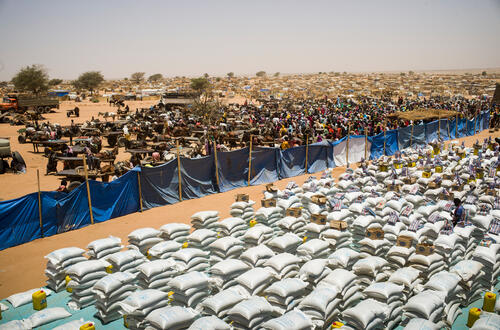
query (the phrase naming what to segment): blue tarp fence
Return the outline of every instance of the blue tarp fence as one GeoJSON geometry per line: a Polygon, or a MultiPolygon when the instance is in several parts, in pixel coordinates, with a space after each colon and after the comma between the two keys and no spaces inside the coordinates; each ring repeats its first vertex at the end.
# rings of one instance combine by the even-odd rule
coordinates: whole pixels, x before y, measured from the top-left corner
{"type": "MultiPolygon", "coordinates": [[[[90,180],[89,185],[94,223],[103,222],[113,218],[141,211],[141,196],[143,210],[179,202],[182,195],[182,200],[197,198],[216,193],[223,192],[248,185],[248,171],[251,166],[250,185],[256,185],[267,183],[308,173],[313,173],[335,167],[334,155],[336,146],[342,147],[344,139],[334,142],[323,141],[319,143],[287,149],[255,147],[252,151],[248,148],[227,152],[217,152],[217,159],[212,155],[196,159],[179,158],[157,167],[137,167],[109,184],[90,180]],[[179,189],[179,172],[181,180],[179,189]]],[[[0,201],[0,250],[29,242],[33,240],[84,227],[91,223],[86,183],[81,185],[69,193],[40,192],[40,204],[38,193],[34,193],[12,200],[0,201]],[[39,206],[41,204],[42,222],[42,229],[40,225],[39,206]]],[[[469,136],[488,128],[490,119],[490,111],[485,111],[472,120],[462,119],[443,119],[422,125],[416,125],[388,131],[368,138],[370,144],[370,159],[375,159],[383,155],[392,155],[397,151],[412,146],[423,145],[438,138],[446,140],[469,136]]]]}

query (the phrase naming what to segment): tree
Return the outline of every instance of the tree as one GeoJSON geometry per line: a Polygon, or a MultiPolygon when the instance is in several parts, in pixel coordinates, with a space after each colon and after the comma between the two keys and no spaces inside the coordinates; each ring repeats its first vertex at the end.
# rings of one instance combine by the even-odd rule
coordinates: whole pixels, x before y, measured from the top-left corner
{"type": "Polygon", "coordinates": [[[156,74],[152,74],[154,75],[149,76],[148,81],[151,82],[157,82],[161,80],[162,78],[163,80],[163,78],[162,74],[158,73],[156,74]]]}
{"type": "Polygon", "coordinates": [[[209,74],[208,73],[204,73],[204,77],[208,79],[209,78],[209,74]]]}
{"type": "Polygon", "coordinates": [[[481,75],[484,76],[488,75],[487,74],[487,72],[486,71],[482,71],[481,75]]]}
{"type": "Polygon", "coordinates": [[[132,74],[130,80],[135,83],[137,84],[143,81],[144,80],[145,72],[136,72],[132,74]]]}
{"type": "Polygon", "coordinates": [[[234,76],[234,72],[231,72],[227,73],[228,78],[233,78],[234,76]]]}
{"type": "Polygon", "coordinates": [[[280,76],[280,72],[276,72],[274,75],[274,77],[279,77],[280,76]]]}
{"type": "Polygon", "coordinates": [[[93,95],[93,91],[104,81],[104,78],[102,74],[98,71],[89,71],[80,75],[77,80],[73,81],[73,85],[78,89],[84,89],[89,90],[93,95]]]}
{"type": "Polygon", "coordinates": [[[48,75],[44,67],[40,65],[33,65],[22,68],[12,79],[12,82],[18,91],[26,91],[31,92],[37,94],[44,91],[48,90],[48,75]]]}
{"type": "Polygon", "coordinates": [[[201,78],[195,78],[191,79],[191,89],[193,89],[196,93],[199,96],[204,93],[209,89],[210,85],[210,83],[207,78],[203,77],[199,77],[201,78]]]}
{"type": "Polygon", "coordinates": [[[414,71],[409,71],[408,74],[410,75],[414,75],[414,71]]]}
{"type": "Polygon", "coordinates": [[[215,99],[215,97],[212,84],[204,77],[197,78],[191,79],[191,87],[196,93],[196,97],[193,102],[191,109],[192,113],[199,118],[204,124],[211,125],[217,121],[221,117],[219,111],[222,106],[218,99],[215,99]]]}
{"type": "Polygon", "coordinates": [[[0,84],[0,88],[4,88],[8,86],[8,82],[6,81],[1,81],[0,84]]]}
{"type": "Polygon", "coordinates": [[[266,76],[266,72],[264,71],[260,71],[256,73],[257,78],[258,77],[262,77],[266,76]]]}
{"type": "Polygon", "coordinates": [[[59,85],[64,81],[61,79],[54,78],[54,79],[49,80],[48,85],[50,86],[54,86],[59,85]]]}

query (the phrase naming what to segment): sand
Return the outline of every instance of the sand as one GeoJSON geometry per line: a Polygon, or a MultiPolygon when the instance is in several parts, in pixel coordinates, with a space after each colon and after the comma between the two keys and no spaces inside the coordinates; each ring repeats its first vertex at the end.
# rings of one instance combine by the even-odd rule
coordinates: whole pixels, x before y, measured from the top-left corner
{"type": "MultiPolygon", "coordinates": [[[[230,216],[229,211],[237,193],[248,193],[251,199],[258,203],[263,195],[264,185],[236,189],[225,193],[216,194],[171,205],[156,208],[140,213],[136,213],[121,217],[73,231],[33,241],[25,244],[0,251],[0,299],[15,293],[44,285],[46,278],[44,271],[47,262],[43,257],[52,251],[61,248],[72,246],[85,248],[88,243],[94,240],[112,235],[120,237],[123,245],[127,245],[127,235],[133,230],[144,227],[158,228],[162,225],[171,222],[177,222],[190,223],[190,216],[196,212],[204,210],[218,210],[222,220],[230,216]]],[[[9,174],[1,175],[0,180],[2,187],[0,196],[4,199],[14,198],[36,191],[36,168],[40,169],[41,173],[45,173],[46,159],[40,154],[33,154],[31,144],[21,145],[17,143],[17,129],[22,127],[0,124],[0,136],[11,135],[12,150],[20,150],[28,165],[28,173],[20,175],[9,174]]],[[[81,122],[101,111],[110,111],[110,107],[106,105],[85,104],[78,104],[82,115],[74,121],[81,122]]],[[[49,120],[65,125],[69,122],[65,115],[65,110],[74,107],[74,102],[64,102],[59,113],[46,115],[49,120]]],[[[58,177],[41,175],[42,190],[52,190],[58,187],[58,177]]],[[[302,176],[278,181],[275,185],[282,190],[290,180],[301,185],[309,175],[302,176]]],[[[477,139],[481,140],[491,134],[486,130],[477,135],[461,139],[465,141],[467,145],[472,145],[477,139]]],[[[129,102],[130,109],[138,107],[151,105],[155,101],[129,102]]],[[[334,168],[334,177],[344,172],[344,167],[334,168]]],[[[500,137],[500,132],[494,132],[491,136],[500,137]]]]}

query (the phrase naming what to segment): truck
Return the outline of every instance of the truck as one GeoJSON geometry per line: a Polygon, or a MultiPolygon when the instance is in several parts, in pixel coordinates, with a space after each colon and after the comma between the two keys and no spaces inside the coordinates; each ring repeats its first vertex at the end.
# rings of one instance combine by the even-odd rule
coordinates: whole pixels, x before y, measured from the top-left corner
{"type": "Polygon", "coordinates": [[[16,94],[9,94],[4,97],[2,102],[0,104],[0,113],[9,112],[23,113],[28,110],[33,110],[37,112],[44,113],[48,112],[52,109],[55,108],[59,109],[59,100],[56,98],[43,97],[27,96],[16,94]]]}

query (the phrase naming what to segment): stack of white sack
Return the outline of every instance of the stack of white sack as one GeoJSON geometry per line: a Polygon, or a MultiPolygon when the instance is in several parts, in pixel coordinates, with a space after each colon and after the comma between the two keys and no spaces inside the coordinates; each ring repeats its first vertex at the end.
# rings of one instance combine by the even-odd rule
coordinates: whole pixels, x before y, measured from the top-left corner
{"type": "Polygon", "coordinates": [[[280,198],[277,202],[277,207],[279,207],[281,211],[279,212],[282,214],[286,214],[286,210],[292,208],[298,208],[302,206],[298,197],[293,195],[287,198],[280,198]]]}
{"type": "Polygon", "coordinates": [[[180,271],[190,272],[195,271],[205,271],[209,266],[209,253],[200,249],[196,248],[184,248],[174,253],[171,258],[176,262],[177,266],[180,271]]]}
{"type": "Polygon", "coordinates": [[[317,288],[324,287],[335,288],[339,294],[338,298],[340,299],[339,302],[338,309],[340,312],[350,307],[355,305],[360,299],[363,299],[362,288],[357,284],[356,275],[352,271],[348,271],[343,269],[334,269],[331,273],[324,278],[318,285],[317,288]]]}
{"type": "Polygon", "coordinates": [[[308,316],[298,309],[293,310],[288,312],[277,318],[268,321],[261,325],[261,328],[265,330],[287,330],[291,329],[312,330],[314,325],[311,320],[308,316]]]}
{"type": "Polygon", "coordinates": [[[304,228],[305,232],[305,234],[304,235],[310,239],[317,238],[318,238],[326,231],[330,228],[330,226],[326,224],[318,224],[313,222],[309,222],[309,224],[308,222],[304,228]]]}
{"type": "Polygon", "coordinates": [[[248,229],[243,236],[243,240],[247,247],[254,247],[261,244],[266,244],[272,239],[274,231],[271,227],[258,223],[256,225],[248,229]]]}
{"type": "Polygon", "coordinates": [[[288,278],[277,282],[275,282],[264,291],[267,301],[272,305],[277,313],[281,315],[291,310],[297,306],[305,295],[308,284],[305,282],[297,278],[288,278]]]}
{"type": "Polygon", "coordinates": [[[405,267],[397,270],[390,275],[389,281],[404,286],[404,288],[402,292],[405,296],[405,302],[412,296],[419,291],[419,287],[423,280],[419,277],[420,271],[414,268],[410,267],[405,267]]]}
{"type": "Polygon", "coordinates": [[[273,308],[269,302],[264,297],[253,296],[248,299],[242,301],[234,306],[228,313],[229,319],[233,322],[232,325],[234,329],[260,329],[262,324],[263,323],[274,317],[273,308]]]}
{"type": "Polygon", "coordinates": [[[498,281],[498,277],[500,273],[500,244],[490,244],[490,246],[477,246],[475,251],[474,251],[472,259],[479,262],[483,265],[483,270],[485,274],[483,278],[483,286],[487,289],[491,291],[498,281]]]}
{"type": "Polygon", "coordinates": [[[218,239],[209,245],[210,257],[210,263],[214,264],[220,261],[231,258],[238,258],[245,249],[243,241],[237,238],[231,236],[227,236],[218,239]]]}
{"type": "Polygon", "coordinates": [[[337,250],[328,256],[329,267],[333,269],[337,268],[341,268],[347,270],[351,270],[353,265],[358,261],[360,257],[360,253],[348,247],[337,249],[337,250]]]}
{"type": "Polygon", "coordinates": [[[444,322],[442,322],[434,323],[426,319],[420,318],[412,318],[404,328],[404,330],[439,330],[445,327],[444,322]]]}
{"type": "Polygon", "coordinates": [[[380,257],[374,256],[370,256],[363,259],[358,260],[353,266],[352,268],[355,274],[358,276],[357,281],[358,285],[362,288],[365,288],[375,281],[379,282],[388,279],[389,275],[388,273],[389,267],[388,262],[380,257]]]}
{"type": "Polygon", "coordinates": [[[177,306],[168,306],[160,308],[154,310],[146,316],[145,321],[146,329],[165,330],[179,330],[186,329],[199,317],[199,313],[192,308],[188,308],[177,306]]]}
{"type": "Polygon", "coordinates": [[[236,280],[239,285],[234,288],[243,288],[250,296],[257,295],[265,290],[275,279],[274,275],[266,268],[257,267],[249,270],[237,277],[236,280]]]}
{"type": "Polygon", "coordinates": [[[132,232],[128,235],[129,243],[129,247],[133,247],[135,248],[144,255],[146,255],[147,251],[153,246],[158,243],[164,241],[160,236],[161,232],[159,230],[152,228],[141,228],[132,232]]]}
{"type": "Polygon", "coordinates": [[[500,328],[500,316],[493,313],[489,313],[483,311],[480,316],[478,320],[476,320],[476,321],[471,329],[472,330],[495,330],[500,328]]]}
{"type": "Polygon", "coordinates": [[[410,319],[417,318],[422,318],[434,323],[442,321],[445,305],[445,298],[442,292],[431,290],[425,290],[411,297],[403,307],[403,319],[401,325],[405,325],[410,319]]]}
{"type": "Polygon", "coordinates": [[[286,216],[276,223],[282,233],[292,233],[296,234],[300,236],[304,236],[306,231],[305,227],[307,223],[304,217],[302,216],[297,217],[291,216],[286,216]]]}
{"type": "Polygon", "coordinates": [[[174,241],[181,244],[186,241],[191,229],[189,225],[182,223],[169,223],[160,227],[161,237],[167,241],[174,241]]]}
{"type": "Polygon", "coordinates": [[[153,289],[147,289],[145,290],[138,290],[132,293],[124,300],[118,303],[120,307],[119,313],[124,316],[124,320],[127,325],[128,329],[144,329],[146,326],[145,318],[153,311],[160,308],[168,306],[168,294],[162,291],[153,289]]]}
{"type": "Polygon", "coordinates": [[[384,328],[391,329],[395,326],[389,320],[388,324],[383,324],[387,320],[388,306],[373,299],[365,299],[355,306],[348,309],[343,312],[343,318],[346,324],[346,329],[367,329],[365,330],[384,328]]]}
{"type": "Polygon", "coordinates": [[[460,278],[460,285],[464,290],[465,296],[465,300],[460,304],[467,306],[471,304],[474,301],[480,298],[482,292],[487,291],[483,286],[485,273],[482,270],[484,265],[479,262],[472,260],[464,260],[459,262],[455,265],[450,268],[450,272],[457,274],[460,278]]]}
{"type": "Polygon", "coordinates": [[[480,242],[484,236],[483,231],[477,227],[473,225],[474,226],[464,226],[466,227],[456,226],[454,228],[454,232],[458,235],[465,241],[466,245],[466,249],[464,259],[471,259],[473,253],[480,242]]]}
{"type": "Polygon", "coordinates": [[[101,320],[103,324],[119,319],[121,316],[119,312],[120,308],[118,303],[128,297],[132,292],[136,290],[136,286],[134,284],[136,277],[130,273],[120,272],[110,274],[102,278],[94,284],[93,291],[96,301],[95,306],[97,310],[96,317],[101,320]]]}
{"type": "Polygon", "coordinates": [[[208,246],[212,243],[217,239],[217,232],[209,229],[195,229],[188,237],[188,243],[190,247],[208,250],[208,246]]]}
{"type": "MultiPolygon", "coordinates": [[[[71,315],[65,308],[59,307],[55,307],[51,308],[46,308],[42,310],[35,312],[25,319],[21,320],[14,320],[1,325],[0,324],[0,329],[11,330],[15,330],[34,329],[39,328],[50,323],[66,318],[71,317],[71,315]]],[[[53,329],[53,326],[47,325],[52,329],[53,329]]]]}
{"type": "Polygon", "coordinates": [[[121,244],[121,239],[117,237],[110,236],[110,237],[93,241],[87,245],[88,252],[86,253],[89,255],[89,259],[99,259],[104,257],[110,254],[120,251],[123,247],[121,244]]]}
{"type": "Polygon", "coordinates": [[[193,228],[198,229],[208,229],[216,231],[218,229],[218,225],[217,223],[219,219],[218,212],[219,211],[201,211],[196,213],[191,216],[191,223],[193,228]]]}
{"type": "Polygon", "coordinates": [[[399,221],[394,224],[388,223],[386,223],[383,227],[384,235],[384,239],[388,240],[389,241],[391,245],[395,245],[398,237],[400,234],[402,230],[406,230],[408,228],[407,227],[403,222],[399,221]]]}
{"type": "Polygon", "coordinates": [[[290,253],[294,254],[299,246],[304,241],[299,236],[293,233],[286,233],[286,234],[279,236],[274,237],[267,245],[276,253],[290,253]]]}
{"type": "Polygon", "coordinates": [[[329,213],[328,213],[327,217],[327,221],[346,221],[350,228],[350,226],[357,217],[355,217],[355,214],[348,209],[347,208],[343,208],[340,210],[336,210],[329,213]]]}
{"type": "Polygon", "coordinates": [[[247,223],[243,219],[236,217],[231,217],[223,220],[218,223],[219,227],[219,235],[224,237],[225,236],[230,236],[234,237],[239,238],[244,235],[248,227],[247,223]]]}
{"type": "Polygon", "coordinates": [[[146,257],[137,250],[128,250],[124,251],[120,251],[110,255],[105,258],[111,265],[112,272],[129,272],[137,275],[138,272],[137,267],[143,263],[147,261],[146,257]]]}
{"type": "Polygon", "coordinates": [[[312,239],[307,239],[305,243],[304,243],[297,247],[296,253],[299,258],[301,258],[302,262],[306,262],[310,260],[315,259],[325,258],[329,255],[330,251],[328,242],[320,239],[314,238],[312,239]]]}
{"type": "Polygon", "coordinates": [[[308,283],[308,290],[311,290],[332,271],[328,267],[328,263],[329,263],[328,259],[314,259],[305,263],[300,269],[297,277],[308,283]]]}
{"type": "Polygon", "coordinates": [[[158,243],[149,249],[147,255],[148,259],[153,260],[166,259],[170,258],[173,254],[182,248],[182,244],[178,242],[174,241],[166,241],[158,243]]]}
{"type": "Polygon", "coordinates": [[[424,279],[428,279],[428,278],[446,268],[442,255],[441,255],[434,252],[428,255],[425,255],[417,253],[412,254],[409,259],[409,266],[421,271],[421,277],[424,279]]]}
{"type": "Polygon", "coordinates": [[[457,263],[463,259],[465,255],[466,243],[462,237],[455,233],[449,235],[441,234],[434,242],[435,252],[443,256],[443,260],[448,267],[453,265],[457,263]]]}
{"type": "Polygon", "coordinates": [[[187,330],[231,330],[231,326],[215,316],[205,316],[195,320],[187,330]]]}
{"type": "Polygon", "coordinates": [[[168,284],[170,280],[179,273],[178,267],[176,263],[173,259],[161,259],[148,262],[144,263],[137,267],[139,272],[138,276],[138,286],[143,289],[156,289],[167,292],[169,288],[168,284]]]}
{"type": "Polygon", "coordinates": [[[263,265],[278,279],[283,279],[293,277],[297,275],[300,268],[301,259],[296,256],[289,253],[282,253],[274,256],[267,260],[263,265]]]}
{"type": "Polygon", "coordinates": [[[352,233],[352,239],[356,246],[359,246],[359,242],[365,238],[367,229],[372,228],[383,228],[379,221],[372,215],[363,215],[356,218],[349,227],[352,233]]]}
{"type": "Polygon", "coordinates": [[[66,284],[65,280],[66,274],[66,269],[72,265],[87,260],[83,255],[86,252],[83,249],[75,247],[69,247],[56,250],[50,253],[44,257],[48,260],[46,266],[45,273],[48,277],[47,284],[48,287],[56,292],[58,292],[65,289],[66,284]]]}
{"type": "Polygon", "coordinates": [[[240,259],[241,260],[253,268],[263,266],[266,261],[276,254],[266,245],[260,244],[260,245],[252,247],[247,250],[241,254],[240,259]]]}
{"type": "Polygon", "coordinates": [[[207,275],[203,273],[194,271],[173,278],[169,283],[170,288],[174,292],[172,305],[194,307],[196,306],[209,295],[209,279],[207,275]]]}
{"type": "Polygon", "coordinates": [[[443,271],[432,276],[424,286],[425,289],[430,290],[438,291],[444,294],[445,307],[443,313],[443,320],[451,327],[456,319],[462,312],[460,306],[464,299],[465,295],[463,288],[458,285],[461,279],[457,274],[443,271]]]}
{"type": "Polygon", "coordinates": [[[412,246],[407,247],[405,246],[400,246],[394,245],[388,250],[386,259],[389,263],[389,267],[393,270],[396,270],[405,266],[406,266],[411,255],[415,253],[415,248],[412,246]]]}
{"type": "Polygon", "coordinates": [[[200,303],[201,312],[205,315],[211,315],[227,321],[227,315],[230,309],[240,302],[250,297],[250,295],[244,290],[236,290],[232,288],[221,291],[213,296],[210,296],[200,303]]]}
{"type": "MultiPolygon", "coordinates": [[[[32,303],[32,294],[38,291],[44,291],[47,297],[53,293],[50,289],[42,288],[34,288],[36,289],[31,289],[24,292],[14,294],[6,298],[6,302],[7,301],[15,308],[30,303],[32,303]]],[[[9,308],[4,304],[0,304],[0,309],[1,307],[3,312],[5,307],[9,308]]]]}
{"type": "Polygon", "coordinates": [[[390,241],[386,239],[373,239],[366,237],[360,241],[359,241],[361,256],[364,257],[372,256],[385,257],[388,251],[392,245],[390,241]]]}
{"type": "Polygon", "coordinates": [[[244,221],[248,223],[253,217],[254,219],[255,213],[253,207],[255,203],[254,201],[250,200],[247,202],[242,201],[236,202],[234,202],[230,207],[230,212],[231,216],[240,218],[244,220],[244,221]]]}
{"type": "Polygon", "coordinates": [[[392,329],[399,324],[402,318],[402,307],[406,301],[402,291],[404,287],[391,282],[379,282],[369,285],[364,291],[365,296],[375,300],[386,305],[387,307],[387,321],[384,321],[386,329],[392,329]]]}
{"type": "Polygon", "coordinates": [[[277,229],[277,223],[282,217],[281,209],[279,207],[275,206],[276,207],[262,207],[258,209],[255,213],[255,217],[257,222],[265,225],[270,227],[274,229],[277,229]]]}
{"type": "Polygon", "coordinates": [[[332,228],[328,228],[321,232],[319,238],[326,241],[330,244],[332,250],[345,248],[349,246],[352,242],[352,235],[350,231],[346,230],[340,230],[332,228]]]}
{"type": "Polygon", "coordinates": [[[66,271],[67,275],[70,277],[70,281],[67,283],[67,287],[72,289],[71,298],[68,306],[73,309],[80,309],[90,305],[95,301],[95,297],[92,288],[96,282],[107,275],[106,269],[109,265],[109,263],[101,259],[96,260],[92,260],[80,262],[69,267],[66,271]]]}
{"type": "Polygon", "coordinates": [[[338,306],[341,300],[338,297],[338,290],[333,287],[324,286],[322,287],[318,287],[305,297],[303,299],[300,303],[298,308],[311,319],[315,327],[321,329],[330,324],[335,317],[339,314],[338,306]]]}
{"type": "Polygon", "coordinates": [[[242,261],[238,259],[227,259],[219,262],[214,265],[210,268],[210,272],[211,280],[218,290],[218,291],[227,289],[228,288],[237,285],[236,279],[238,276],[251,269],[249,265],[242,261]]]}

